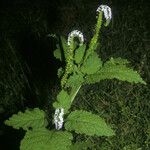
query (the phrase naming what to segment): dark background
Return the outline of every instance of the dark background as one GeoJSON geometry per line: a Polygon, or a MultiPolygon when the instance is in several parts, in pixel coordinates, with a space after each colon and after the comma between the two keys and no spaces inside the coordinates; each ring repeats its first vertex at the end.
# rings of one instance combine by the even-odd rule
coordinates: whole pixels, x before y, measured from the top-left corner
{"type": "Polygon", "coordinates": [[[90,38],[92,37],[96,20],[95,11],[100,4],[108,4],[112,9],[113,17],[112,22],[107,29],[103,28],[101,35],[101,46],[100,50],[103,60],[107,59],[111,56],[127,58],[131,61],[135,68],[139,68],[143,58],[146,65],[140,70],[143,77],[149,84],[149,78],[150,74],[149,69],[149,11],[149,2],[145,0],[103,0],[99,2],[98,0],[21,0],[4,0],[0,2],[0,138],[0,150],[7,150],[18,149],[20,140],[23,138],[24,132],[17,131],[5,126],[2,122],[15,113],[16,113],[20,110],[25,110],[25,108],[31,108],[38,107],[47,109],[53,98],[53,94],[59,89],[57,75],[57,70],[61,64],[53,56],[53,52],[56,47],[56,40],[47,36],[50,34],[62,35],[66,37],[70,31],[77,29],[83,32],[86,38],[86,42],[89,42],[90,38]]]}

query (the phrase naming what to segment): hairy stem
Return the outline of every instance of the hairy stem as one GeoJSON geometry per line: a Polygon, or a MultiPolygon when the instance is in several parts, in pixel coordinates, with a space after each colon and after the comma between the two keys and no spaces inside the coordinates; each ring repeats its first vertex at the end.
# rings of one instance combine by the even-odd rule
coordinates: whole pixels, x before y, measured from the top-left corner
{"type": "Polygon", "coordinates": [[[71,98],[70,102],[71,100],[71,104],[72,103],[80,89],[82,85],[80,85],[72,89],[71,94],[70,98],[71,96],[71,98]]]}
{"type": "Polygon", "coordinates": [[[98,15],[98,18],[97,23],[95,27],[95,33],[92,39],[91,40],[90,45],[89,43],[89,47],[87,51],[85,56],[84,61],[85,62],[89,55],[96,49],[97,43],[99,37],[99,33],[101,28],[102,22],[102,13],[101,11],[98,15]]]}

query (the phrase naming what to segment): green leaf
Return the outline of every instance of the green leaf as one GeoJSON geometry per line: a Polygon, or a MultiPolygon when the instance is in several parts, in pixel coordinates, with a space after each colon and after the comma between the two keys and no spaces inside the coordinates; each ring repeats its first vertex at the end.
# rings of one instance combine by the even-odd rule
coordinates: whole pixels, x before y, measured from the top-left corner
{"type": "Polygon", "coordinates": [[[60,49],[56,49],[54,52],[54,56],[55,58],[60,60],[61,61],[62,60],[61,56],[61,52],[60,49]]]}
{"type": "Polygon", "coordinates": [[[75,54],[74,58],[76,63],[79,64],[82,60],[85,52],[86,46],[84,43],[83,45],[82,45],[78,48],[75,50],[75,54]]]}
{"type": "Polygon", "coordinates": [[[85,74],[93,74],[97,72],[102,66],[102,61],[101,60],[95,52],[90,55],[89,56],[86,60],[81,68],[81,71],[85,74]]]}
{"type": "Polygon", "coordinates": [[[41,129],[30,131],[27,132],[23,140],[21,141],[20,150],[70,150],[71,143],[72,137],[71,133],[60,131],[50,131],[45,128],[41,128],[41,129]]]}
{"type": "Polygon", "coordinates": [[[69,87],[73,87],[81,85],[84,81],[83,76],[82,74],[78,74],[74,73],[75,74],[71,75],[67,81],[66,86],[69,87]]]}
{"type": "Polygon", "coordinates": [[[118,65],[126,65],[130,63],[127,59],[119,58],[121,57],[116,58],[112,58],[111,56],[110,60],[105,63],[105,66],[107,63],[107,65],[111,64],[118,65]]]}
{"type": "Polygon", "coordinates": [[[90,45],[91,43],[91,47],[88,48],[86,52],[87,57],[88,56],[92,53],[96,51],[100,44],[101,43],[97,42],[93,44],[92,43],[94,39],[92,40],[91,41],[90,45]]]}
{"type": "Polygon", "coordinates": [[[85,81],[85,83],[89,84],[99,82],[100,80],[109,79],[117,79],[122,81],[126,81],[132,83],[139,83],[146,84],[145,82],[140,76],[137,72],[130,68],[125,65],[129,62],[126,60],[122,59],[118,58],[120,59],[115,59],[111,58],[110,60],[106,62],[102,68],[95,74],[86,76],[85,81]]]}
{"type": "Polygon", "coordinates": [[[62,90],[61,91],[58,95],[57,97],[57,101],[53,103],[53,107],[56,108],[64,108],[65,113],[67,113],[68,109],[72,106],[71,105],[70,97],[66,91],[62,90]]]}
{"type": "Polygon", "coordinates": [[[66,59],[67,59],[67,57],[68,51],[67,53],[68,48],[66,40],[63,36],[60,36],[60,44],[57,44],[56,46],[57,48],[54,52],[54,54],[55,58],[60,60],[61,62],[62,60],[62,52],[63,52],[66,59]],[[63,49],[63,51],[60,50],[63,49]]]}
{"type": "Polygon", "coordinates": [[[45,113],[44,111],[39,109],[40,108],[35,108],[32,110],[26,110],[24,113],[20,112],[17,114],[11,115],[13,116],[8,119],[10,120],[6,120],[5,123],[6,125],[11,126],[16,129],[23,128],[24,130],[28,130],[29,128],[38,129],[36,128],[46,127],[48,124],[47,119],[46,121],[45,113]]]}
{"type": "Polygon", "coordinates": [[[114,131],[108,126],[102,118],[97,115],[93,114],[89,112],[79,110],[79,111],[77,110],[72,112],[71,112],[69,116],[67,118],[65,125],[65,129],[69,131],[75,131],[76,133],[85,134],[91,136],[97,135],[98,136],[112,136],[114,135],[114,131]]]}

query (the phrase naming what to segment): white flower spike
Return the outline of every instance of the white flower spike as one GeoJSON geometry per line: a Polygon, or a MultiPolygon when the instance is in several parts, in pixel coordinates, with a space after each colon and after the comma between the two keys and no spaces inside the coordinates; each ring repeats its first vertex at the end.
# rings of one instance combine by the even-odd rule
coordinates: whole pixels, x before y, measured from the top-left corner
{"type": "Polygon", "coordinates": [[[101,11],[103,11],[105,19],[107,20],[111,20],[112,16],[111,8],[109,6],[105,5],[100,5],[97,9],[96,11],[99,13],[101,11]]]}
{"type": "Polygon", "coordinates": [[[82,32],[78,31],[79,30],[76,30],[72,31],[70,34],[69,32],[67,44],[70,46],[70,44],[74,37],[78,37],[80,42],[80,45],[82,45],[84,41],[84,38],[82,32]]]}
{"type": "Polygon", "coordinates": [[[55,127],[57,130],[60,130],[63,126],[64,119],[63,121],[64,109],[62,108],[57,108],[55,111],[54,117],[54,121],[55,127]]]}

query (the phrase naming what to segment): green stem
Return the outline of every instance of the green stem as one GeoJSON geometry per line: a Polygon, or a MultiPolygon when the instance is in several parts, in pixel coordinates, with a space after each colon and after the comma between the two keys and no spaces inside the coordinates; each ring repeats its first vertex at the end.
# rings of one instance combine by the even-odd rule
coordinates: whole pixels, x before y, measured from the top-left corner
{"type": "Polygon", "coordinates": [[[78,86],[72,89],[70,97],[71,97],[71,101],[70,99],[71,103],[72,103],[75,98],[81,87],[81,85],[78,86]]]}
{"type": "Polygon", "coordinates": [[[95,29],[95,33],[92,39],[91,40],[90,45],[89,43],[89,48],[86,53],[84,60],[84,63],[88,57],[96,48],[95,46],[96,46],[99,36],[99,34],[102,24],[102,17],[103,13],[101,11],[98,16],[97,25],[96,23],[95,29]]]}
{"type": "Polygon", "coordinates": [[[66,65],[65,73],[62,78],[61,83],[61,85],[62,89],[65,85],[67,81],[67,77],[68,79],[69,74],[71,74],[73,70],[73,59],[74,51],[74,47],[73,38],[72,41],[69,47],[68,48],[67,54],[66,65]]]}

